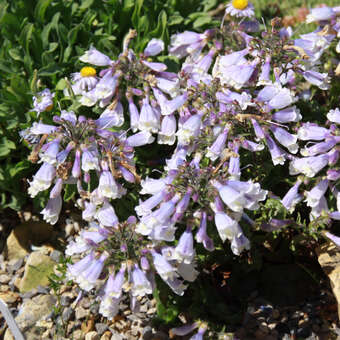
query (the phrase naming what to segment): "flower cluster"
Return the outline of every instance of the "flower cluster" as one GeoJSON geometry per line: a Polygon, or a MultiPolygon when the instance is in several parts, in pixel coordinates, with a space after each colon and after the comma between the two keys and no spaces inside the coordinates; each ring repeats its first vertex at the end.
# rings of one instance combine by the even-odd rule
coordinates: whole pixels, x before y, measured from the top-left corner
{"type": "MultiPolygon", "coordinates": [[[[324,91],[330,89],[333,72],[327,73],[322,65],[323,57],[340,35],[339,8],[322,7],[312,10],[306,21],[319,23],[317,30],[292,39],[292,29],[281,27],[280,19],[273,19],[269,30],[259,33],[259,24],[254,17],[254,7],[246,0],[234,0],[227,6],[221,27],[198,33],[187,31],[173,35],[168,50],[171,56],[184,60],[178,73],[168,72],[166,64],[152,60],[164,50],[164,42],[153,38],[140,55],[129,47],[136,31],[130,31],[124,41],[122,52],[115,60],[91,47],[80,59],[86,66],[71,75],[71,84],[63,93],[86,110],[92,110],[100,115],[93,119],[64,110],[53,116],[54,125],[38,122],[20,134],[34,147],[29,159],[42,164],[30,183],[29,194],[33,197],[50,188],[50,198],[42,212],[44,219],[53,224],[57,222],[62,206],[61,192],[66,185],[74,185],[80,198],[77,203],[82,210],[82,218],[90,224],[66,249],[66,255],[81,254],[83,259],[68,267],[67,275],[86,291],[98,288],[101,314],[111,319],[118,313],[123,292],[129,294],[132,310],[138,309],[138,298],[153,293],[156,273],[177,295],[183,295],[188,282],[194,281],[198,275],[196,257],[199,242],[206,251],[212,252],[218,239],[228,243],[234,256],[250,249],[251,234],[243,226],[257,228],[256,213],[269,196],[281,203],[291,213],[303,199],[311,209],[310,221],[317,220],[327,224],[333,219],[340,220],[340,196],[336,186],[340,175],[339,159],[340,109],[329,110],[326,124],[321,126],[303,117],[298,107],[300,102],[311,96],[305,85],[324,91]],[[259,175],[248,170],[262,156],[271,159],[272,167],[289,167],[289,176],[299,175],[296,182],[281,200],[264,186],[259,175]],[[154,177],[142,169],[144,163],[136,156],[138,148],[154,142],[157,136],[157,143],[170,145],[172,154],[164,153],[165,164],[162,174],[154,177]],[[116,212],[120,202],[129,202],[128,190],[140,199],[132,204],[137,216],[128,216],[125,222],[116,212]],[[338,208],[329,207],[332,196],[336,198],[338,208]],[[306,186],[310,189],[301,194],[301,186],[306,186]],[[140,173],[147,174],[143,179],[140,173]]],[[[53,108],[53,95],[46,89],[33,98],[34,109],[38,114],[53,108]]],[[[207,328],[205,323],[196,323],[171,331],[175,335],[186,335],[198,327],[198,333],[191,339],[201,339],[207,328]]],[[[272,231],[288,226],[292,221],[274,218],[261,224],[262,230],[272,231]]],[[[336,236],[326,232],[327,237],[338,243],[336,236]]],[[[338,42],[334,51],[340,51],[338,42]]]]}

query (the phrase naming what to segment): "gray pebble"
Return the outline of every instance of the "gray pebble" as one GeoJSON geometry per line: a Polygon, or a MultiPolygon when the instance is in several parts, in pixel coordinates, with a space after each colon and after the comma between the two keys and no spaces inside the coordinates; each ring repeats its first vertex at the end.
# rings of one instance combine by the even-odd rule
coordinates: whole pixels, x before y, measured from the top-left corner
{"type": "Polygon", "coordinates": [[[51,254],[50,255],[51,259],[54,260],[54,261],[59,263],[59,259],[62,254],[61,252],[57,250],[53,250],[51,254]]]}
{"type": "Polygon", "coordinates": [[[49,294],[49,289],[45,287],[43,287],[39,285],[37,288],[36,287],[38,293],[41,294],[49,294]]]}
{"type": "Polygon", "coordinates": [[[85,309],[81,307],[77,307],[75,311],[75,315],[77,320],[84,318],[89,314],[88,310],[85,309]]]}
{"type": "Polygon", "coordinates": [[[22,266],[24,262],[24,259],[22,258],[17,260],[11,265],[11,263],[8,268],[9,273],[10,272],[14,272],[20,269],[22,266]]]}
{"type": "Polygon", "coordinates": [[[62,314],[62,318],[65,322],[69,321],[72,316],[73,316],[74,312],[74,310],[70,307],[66,308],[65,308],[62,314]]]}
{"type": "Polygon", "coordinates": [[[38,291],[36,289],[32,289],[32,290],[23,294],[20,294],[20,296],[24,299],[30,299],[38,294],[38,291]]]}
{"type": "Polygon", "coordinates": [[[0,283],[2,284],[6,284],[11,281],[11,277],[10,276],[6,274],[2,274],[1,276],[0,274],[0,283]]]}
{"type": "Polygon", "coordinates": [[[106,324],[102,323],[96,323],[95,326],[96,330],[99,335],[102,335],[108,328],[108,326],[106,324]]]}
{"type": "Polygon", "coordinates": [[[65,307],[69,305],[71,302],[71,298],[68,296],[61,296],[60,301],[61,306],[65,307]]]}

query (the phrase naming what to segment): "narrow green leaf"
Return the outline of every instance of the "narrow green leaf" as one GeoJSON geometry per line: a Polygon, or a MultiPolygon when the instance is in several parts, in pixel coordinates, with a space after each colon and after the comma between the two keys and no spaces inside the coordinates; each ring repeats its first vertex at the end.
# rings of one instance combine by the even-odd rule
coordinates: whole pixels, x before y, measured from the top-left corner
{"type": "Polygon", "coordinates": [[[39,0],[35,8],[34,15],[35,19],[40,22],[43,23],[45,22],[45,13],[49,5],[51,4],[52,0],[39,0]]]}

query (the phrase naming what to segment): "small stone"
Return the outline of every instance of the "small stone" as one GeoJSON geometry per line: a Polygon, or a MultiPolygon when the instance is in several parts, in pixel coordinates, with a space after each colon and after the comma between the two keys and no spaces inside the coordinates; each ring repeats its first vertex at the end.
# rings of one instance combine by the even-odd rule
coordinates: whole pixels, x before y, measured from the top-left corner
{"type": "Polygon", "coordinates": [[[31,245],[38,245],[44,242],[52,240],[53,231],[53,227],[49,224],[44,222],[39,222],[29,221],[23,223],[19,225],[12,231],[7,239],[6,244],[5,253],[8,260],[24,258],[29,253],[31,249],[31,245]]]}
{"type": "Polygon", "coordinates": [[[85,340],[100,340],[100,338],[98,334],[96,333],[98,332],[92,331],[88,333],[85,336],[85,340]]]}
{"type": "Polygon", "coordinates": [[[148,306],[145,304],[143,304],[140,308],[140,312],[145,313],[148,311],[148,306]]]}
{"type": "Polygon", "coordinates": [[[53,250],[50,255],[51,259],[57,263],[59,263],[60,256],[63,254],[61,252],[57,250],[53,250]]]}
{"type": "Polygon", "coordinates": [[[25,293],[22,293],[20,294],[23,299],[30,299],[38,294],[38,291],[36,289],[32,289],[32,290],[25,293]]]}
{"type": "Polygon", "coordinates": [[[272,317],[275,319],[278,319],[280,315],[280,311],[278,309],[274,309],[272,313],[272,317]]]}
{"type": "Polygon", "coordinates": [[[0,299],[2,299],[5,303],[10,304],[12,304],[19,300],[20,298],[19,294],[14,292],[8,291],[6,292],[0,293],[0,299]]]}
{"type": "Polygon", "coordinates": [[[70,305],[71,301],[71,298],[68,296],[63,296],[65,295],[61,296],[60,301],[61,306],[65,307],[70,305]]]}
{"type": "Polygon", "coordinates": [[[153,307],[153,308],[148,309],[147,314],[147,315],[151,315],[156,313],[157,311],[157,309],[153,307]]]}
{"type": "Polygon", "coordinates": [[[37,288],[36,287],[38,293],[41,294],[49,294],[49,290],[47,288],[43,287],[40,285],[38,285],[37,288]]]}
{"type": "Polygon", "coordinates": [[[70,307],[66,308],[65,308],[62,313],[62,318],[64,322],[65,322],[69,321],[73,314],[74,314],[74,310],[70,307]]]}
{"type": "Polygon", "coordinates": [[[81,330],[75,330],[72,334],[74,340],[79,340],[83,339],[83,334],[81,330]]]}
{"type": "Polygon", "coordinates": [[[123,340],[123,337],[118,333],[114,331],[115,332],[112,332],[111,340],[123,340]]]}
{"type": "Polygon", "coordinates": [[[75,315],[77,320],[83,319],[84,318],[89,314],[87,310],[80,306],[81,307],[77,307],[75,311],[75,315]]]}
{"type": "Polygon", "coordinates": [[[276,326],[276,323],[270,323],[269,325],[268,323],[268,327],[270,330],[274,330],[276,326]]]}
{"type": "Polygon", "coordinates": [[[10,328],[7,328],[4,336],[3,340],[15,340],[10,330],[8,329],[10,328]]]}
{"type": "Polygon", "coordinates": [[[48,315],[51,311],[56,302],[56,300],[53,296],[49,295],[42,295],[34,297],[33,299],[25,300],[23,304],[21,305],[18,316],[15,319],[17,323],[21,330],[28,328],[36,324],[37,321],[48,315]]]}
{"type": "Polygon", "coordinates": [[[102,335],[108,328],[108,326],[106,324],[102,323],[96,323],[95,326],[96,330],[99,335],[102,335]]]}
{"type": "Polygon", "coordinates": [[[8,284],[6,283],[10,282],[11,278],[10,276],[6,274],[2,274],[1,276],[0,274],[0,283],[3,284],[8,284]]]}
{"type": "Polygon", "coordinates": [[[111,333],[110,331],[106,331],[101,337],[100,340],[111,340],[111,333]]]}
{"type": "Polygon", "coordinates": [[[48,276],[52,274],[54,270],[54,267],[56,263],[52,261],[50,257],[38,251],[30,254],[29,258],[27,260],[25,267],[25,272],[20,284],[19,290],[23,293],[27,292],[39,286],[48,286],[49,282],[48,276]]]}
{"type": "Polygon", "coordinates": [[[10,261],[9,262],[9,269],[8,267],[9,272],[15,272],[20,269],[23,265],[24,263],[24,259],[22,258],[18,259],[19,260],[15,259],[14,259],[10,261]]]}

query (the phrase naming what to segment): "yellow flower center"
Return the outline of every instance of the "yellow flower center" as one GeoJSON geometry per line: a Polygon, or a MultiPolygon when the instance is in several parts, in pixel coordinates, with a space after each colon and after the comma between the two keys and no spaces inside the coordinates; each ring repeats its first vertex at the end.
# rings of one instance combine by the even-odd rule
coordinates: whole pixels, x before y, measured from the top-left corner
{"type": "Polygon", "coordinates": [[[232,6],[237,9],[241,10],[245,9],[248,5],[248,0],[232,0],[232,6]]]}
{"type": "Polygon", "coordinates": [[[85,66],[87,67],[83,67],[80,71],[81,76],[84,77],[91,77],[96,76],[96,70],[92,67],[91,67],[85,66]]]}

